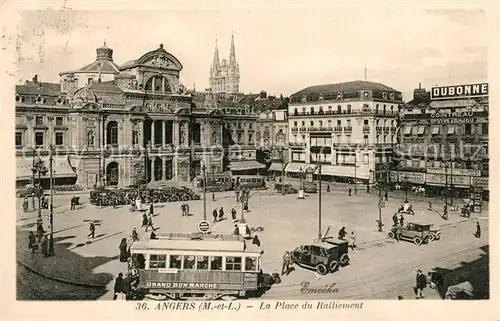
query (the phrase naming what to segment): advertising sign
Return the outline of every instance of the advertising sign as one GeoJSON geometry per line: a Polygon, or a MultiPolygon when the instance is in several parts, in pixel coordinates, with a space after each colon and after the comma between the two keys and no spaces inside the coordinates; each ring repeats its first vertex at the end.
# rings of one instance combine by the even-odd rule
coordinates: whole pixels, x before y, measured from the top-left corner
{"type": "MultiPolygon", "coordinates": [[[[481,176],[481,172],[480,170],[472,169],[456,169],[450,170],[452,169],[448,168],[448,176],[452,173],[455,177],[455,173],[456,175],[471,176],[481,176]]],[[[446,174],[446,169],[444,168],[428,168],[427,171],[428,173],[439,174],[446,174]]]]}
{"type": "Polygon", "coordinates": [[[147,281],[146,283],[146,287],[149,288],[155,288],[178,289],[217,289],[219,284],[215,283],[205,283],[183,282],[165,282],[147,281]]]}
{"type": "Polygon", "coordinates": [[[424,184],[425,182],[425,173],[413,172],[398,172],[399,182],[404,182],[407,178],[409,182],[417,184],[424,184]]]}
{"type": "Polygon", "coordinates": [[[485,189],[485,190],[489,190],[488,186],[489,178],[487,177],[472,177],[472,185],[476,187],[481,187],[485,189]]]}
{"type": "Polygon", "coordinates": [[[442,174],[434,174],[428,173],[426,176],[426,182],[427,184],[436,185],[445,185],[446,183],[446,176],[442,174]]]}
{"type": "Polygon", "coordinates": [[[488,83],[477,83],[479,84],[474,84],[456,85],[436,87],[432,88],[431,93],[431,100],[440,99],[447,99],[465,97],[475,97],[488,96],[488,83]]]}

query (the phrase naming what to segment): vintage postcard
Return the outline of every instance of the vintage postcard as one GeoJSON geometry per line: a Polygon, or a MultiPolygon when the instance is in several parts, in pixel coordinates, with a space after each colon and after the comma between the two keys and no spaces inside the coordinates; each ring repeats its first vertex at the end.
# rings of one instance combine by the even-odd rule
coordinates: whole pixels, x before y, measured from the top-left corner
{"type": "Polygon", "coordinates": [[[43,2],[9,3],[2,9],[2,147],[2,204],[3,249],[10,254],[3,259],[2,314],[7,319],[81,319],[118,316],[138,318],[240,318],[423,319],[473,319],[498,320],[498,218],[494,216],[494,161],[495,108],[498,104],[498,25],[498,6],[480,2],[442,6],[388,2],[206,2],[43,2]]]}

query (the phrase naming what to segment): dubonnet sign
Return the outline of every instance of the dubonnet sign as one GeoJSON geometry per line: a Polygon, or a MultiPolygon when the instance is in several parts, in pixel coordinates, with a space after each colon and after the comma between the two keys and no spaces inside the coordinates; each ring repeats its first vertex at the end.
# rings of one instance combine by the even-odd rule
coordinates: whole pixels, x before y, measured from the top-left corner
{"type": "Polygon", "coordinates": [[[457,85],[436,87],[432,88],[431,93],[431,100],[458,98],[463,97],[475,97],[488,96],[488,83],[478,83],[480,84],[475,84],[457,85]]]}

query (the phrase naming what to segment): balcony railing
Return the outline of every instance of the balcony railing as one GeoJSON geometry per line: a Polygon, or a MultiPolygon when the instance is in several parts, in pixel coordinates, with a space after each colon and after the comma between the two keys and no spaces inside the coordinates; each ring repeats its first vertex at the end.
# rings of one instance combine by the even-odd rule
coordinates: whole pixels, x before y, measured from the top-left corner
{"type": "Polygon", "coordinates": [[[294,132],[298,131],[298,127],[293,127],[292,126],[291,131],[294,132]]]}
{"type": "Polygon", "coordinates": [[[389,127],[384,127],[383,130],[386,134],[387,133],[389,132],[389,127]]]}
{"type": "Polygon", "coordinates": [[[344,131],[347,132],[352,132],[352,126],[346,126],[345,128],[344,126],[344,131]]]}
{"type": "Polygon", "coordinates": [[[329,132],[333,131],[333,127],[309,127],[309,131],[319,131],[326,132],[331,131],[329,132]]]}
{"type": "Polygon", "coordinates": [[[290,146],[292,147],[297,146],[304,146],[307,144],[304,142],[290,142],[289,145],[290,146]]]}
{"type": "Polygon", "coordinates": [[[369,133],[370,131],[370,127],[368,126],[363,126],[363,133],[369,133]]]}
{"type": "Polygon", "coordinates": [[[342,127],[341,126],[338,126],[334,127],[334,132],[342,132],[342,127]]]}

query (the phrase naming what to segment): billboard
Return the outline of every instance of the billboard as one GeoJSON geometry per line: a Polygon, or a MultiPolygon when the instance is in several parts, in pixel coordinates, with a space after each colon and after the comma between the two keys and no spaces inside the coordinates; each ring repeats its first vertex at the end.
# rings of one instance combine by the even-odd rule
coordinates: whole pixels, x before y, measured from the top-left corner
{"type": "Polygon", "coordinates": [[[448,99],[460,98],[469,97],[475,97],[488,96],[489,90],[488,83],[479,83],[477,84],[473,84],[457,85],[434,87],[431,90],[431,100],[448,99]]]}

